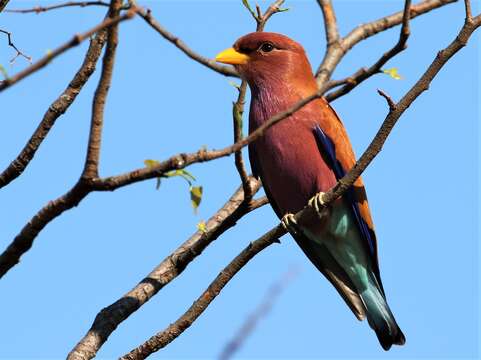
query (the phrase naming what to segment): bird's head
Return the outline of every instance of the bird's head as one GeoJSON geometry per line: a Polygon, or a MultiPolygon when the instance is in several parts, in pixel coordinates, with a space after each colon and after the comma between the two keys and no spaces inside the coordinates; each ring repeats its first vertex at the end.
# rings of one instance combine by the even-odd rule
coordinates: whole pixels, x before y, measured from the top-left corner
{"type": "Polygon", "coordinates": [[[310,65],[303,48],[300,44],[282,34],[265,32],[254,32],[246,35],[240,38],[234,43],[233,47],[223,51],[216,56],[216,61],[233,65],[239,73],[242,78],[248,82],[251,88],[256,89],[279,87],[283,87],[287,84],[291,86],[296,86],[301,83],[303,87],[310,85],[315,85],[315,82],[310,65]]]}

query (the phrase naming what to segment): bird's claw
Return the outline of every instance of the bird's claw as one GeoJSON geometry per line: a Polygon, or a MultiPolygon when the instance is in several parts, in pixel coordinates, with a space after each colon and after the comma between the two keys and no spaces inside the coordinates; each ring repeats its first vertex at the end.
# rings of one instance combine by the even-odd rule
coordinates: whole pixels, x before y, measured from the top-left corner
{"type": "Polygon", "coordinates": [[[282,226],[286,229],[285,230],[292,234],[297,234],[299,231],[298,225],[294,215],[291,213],[287,213],[282,217],[281,222],[282,226]]]}
{"type": "Polygon", "coordinates": [[[322,198],[323,198],[324,193],[323,192],[319,192],[309,200],[308,205],[309,206],[314,209],[318,216],[321,218],[323,217],[323,211],[325,207],[325,203],[322,198]]]}

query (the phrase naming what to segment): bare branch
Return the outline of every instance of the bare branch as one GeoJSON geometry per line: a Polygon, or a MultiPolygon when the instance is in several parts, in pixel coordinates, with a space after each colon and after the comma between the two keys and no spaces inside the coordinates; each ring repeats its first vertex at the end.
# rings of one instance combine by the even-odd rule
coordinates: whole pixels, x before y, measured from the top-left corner
{"type": "Polygon", "coordinates": [[[8,166],[0,175],[0,188],[8,185],[11,181],[20,176],[34,156],[37,150],[58,118],[67,111],[69,107],[75,100],[77,96],[95,69],[96,62],[100,56],[106,37],[106,30],[104,29],[97,33],[95,37],[91,42],[88,50],[85,56],[83,63],[67,87],[62,93],[49,107],[39,125],[25,146],[17,157],[8,166]]]}
{"type": "MultiPolygon", "coordinates": [[[[445,49],[440,51],[434,60],[422,76],[397,104],[388,99],[391,107],[381,127],[369,146],[351,170],[331,189],[322,195],[322,199],[325,210],[335,200],[346,192],[353,184],[374,158],[381,150],[383,145],[397,121],[407,108],[416,100],[418,96],[426,90],[433,79],[450,58],[460,50],[467,42],[472,33],[481,25],[481,14],[469,22],[465,23],[455,40],[445,49]]],[[[178,319],[164,330],[158,333],[141,345],[122,357],[121,359],[143,359],[162,348],[177,338],[184,331],[201,315],[223,288],[243,266],[258,253],[273,243],[287,232],[280,223],[261,237],[247,246],[216,278],[187,311],[178,319]]],[[[311,207],[307,206],[295,215],[296,222],[302,222],[313,216],[317,216],[311,207]]]]}
{"type": "Polygon", "coordinates": [[[274,243],[274,239],[276,239],[282,235],[279,231],[275,231],[279,228],[275,228],[263,236],[250,244],[224,268],[210,285],[182,316],[164,330],[158,333],[141,345],[119,359],[126,360],[135,360],[144,359],[148,356],[164,347],[174,340],[186,330],[205,310],[225,286],[237,273],[244,266],[258,253],[270,245],[274,243]]]}
{"type": "Polygon", "coordinates": [[[238,77],[237,73],[232,67],[228,66],[221,65],[215,62],[215,60],[206,58],[199,54],[194,51],[185,44],[182,40],[166,30],[165,28],[160,25],[152,15],[150,10],[140,10],[138,13],[146,22],[164,38],[176,46],[180,50],[189,57],[195,61],[223,75],[227,76],[238,77]]]}
{"type": "Polygon", "coordinates": [[[16,58],[20,56],[24,57],[27,61],[31,62],[32,58],[19,50],[12,41],[11,36],[12,38],[11,33],[5,30],[0,29],[0,32],[6,34],[8,42],[8,45],[13,48],[16,52],[16,54],[10,61],[10,63],[13,63],[16,59],[16,58]]]}
{"type": "MultiPolygon", "coordinates": [[[[90,329],[75,347],[68,356],[68,360],[84,360],[93,358],[102,345],[116,328],[121,323],[136,311],[166,285],[180,275],[190,262],[202,253],[204,249],[230,228],[234,226],[238,220],[246,214],[265,204],[265,200],[254,203],[245,198],[242,185],[237,190],[221,209],[216,212],[207,222],[205,231],[195,233],[172,253],[168,256],[144,279],[133,289],[127,293],[121,298],[98,313],[90,329]]],[[[258,192],[261,183],[250,176],[249,180],[253,193],[258,192]]]]}
{"type": "Polygon", "coordinates": [[[102,29],[111,27],[125,20],[131,19],[136,14],[137,10],[133,8],[124,14],[114,18],[109,18],[104,21],[83,34],[74,35],[72,39],[54,50],[30,66],[12,77],[0,82],[0,92],[8,88],[28,76],[42,68],[52,61],[52,60],[66,51],[78,45],[83,41],[102,29]]]}
{"type": "MultiPolygon", "coordinates": [[[[368,69],[362,68],[359,70],[352,76],[346,79],[346,84],[341,88],[326,95],[326,100],[330,102],[348,93],[362,82],[375,74],[380,73],[383,66],[392,58],[407,48],[407,43],[410,33],[409,24],[411,0],[406,0],[404,7],[402,25],[398,41],[390,50],[383,54],[379,60],[368,69]]],[[[329,88],[329,83],[325,86],[329,88]]]]}
{"type": "MultiPolygon", "coordinates": [[[[316,76],[319,88],[326,89],[326,84],[335,69],[348,50],[360,42],[380,32],[384,31],[402,23],[404,12],[401,11],[382,18],[359,26],[354,29],[346,36],[328,48],[321,64],[316,71],[316,76]]],[[[426,0],[411,7],[411,19],[458,0],[426,0]]]]}
{"type": "MultiPolygon", "coordinates": [[[[116,49],[118,41],[118,26],[109,27],[107,38],[106,50],[103,59],[101,76],[93,98],[92,115],[90,131],[86,157],[82,178],[87,179],[97,178],[100,153],[104,111],[108,93],[111,83],[115,59],[116,49]]],[[[122,0],[112,0],[110,10],[110,17],[118,16],[122,4],[122,0]]]]}
{"type": "MultiPolygon", "coordinates": [[[[24,9],[11,9],[5,10],[5,12],[14,13],[26,14],[27,13],[34,13],[38,14],[40,13],[67,7],[78,7],[99,6],[103,6],[108,7],[110,3],[102,1],[68,1],[68,2],[47,6],[35,6],[34,8],[24,9]]],[[[128,9],[128,7],[124,7],[121,9],[128,9]]]]}
{"type": "Polygon", "coordinates": [[[383,91],[379,89],[377,91],[379,95],[381,95],[386,101],[390,110],[392,111],[395,109],[396,105],[393,99],[387,94],[383,91]]]}
{"type": "Polygon", "coordinates": [[[340,39],[335,12],[331,0],[317,0],[320,7],[323,15],[325,31],[327,47],[328,47],[335,43],[340,39]]]}

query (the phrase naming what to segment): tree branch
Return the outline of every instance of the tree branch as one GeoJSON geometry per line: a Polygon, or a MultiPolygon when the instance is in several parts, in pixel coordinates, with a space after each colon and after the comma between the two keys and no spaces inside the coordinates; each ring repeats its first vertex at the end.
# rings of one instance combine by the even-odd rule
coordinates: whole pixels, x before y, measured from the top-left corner
{"type": "MultiPolygon", "coordinates": [[[[67,7],[74,7],[103,6],[108,7],[111,5],[107,2],[101,1],[68,1],[68,2],[47,6],[35,6],[34,8],[24,9],[11,9],[5,10],[5,12],[26,14],[27,13],[34,13],[38,14],[40,13],[67,7]]],[[[125,6],[120,9],[125,10],[129,9],[129,6],[125,6]]]]}
{"type": "MultiPolygon", "coordinates": [[[[402,23],[404,11],[401,11],[382,18],[359,26],[354,29],[347,35],[332,46],[327,48],[325,55],[321,63],[316,72],[316,76],[319,88],[326,90],[326,83],[330,78],[334,70],[347,52],[358,43],[380,32],[384,31],[402,23]]],[[[411,19],[435,9],[456,1],[458,0],[426,0],[411,7],[411,19]]]]}
{"type": "MultiPolygon", "coordinates": [[[[446,48],[440,51],[434,60],[425,72],[412,88],[404,96],[396,105],[392,100],[388,100],[390,110],[377,134],[361,157],[350,171],[331,189],[322,195],[322,201],[325,209],[348,190],[379,152],[397,121],[404,112],[417,98],[421,94],[428,89],[429,85],[436,75],[452,56],[465,46],[470,36],[481,24],[481,14],[474,18],[466,21],[455,40],[446,48]]],[[[183,315],[164,330],[158,333],[142,344],[121,358],[131,360],[143,359],[162,348],[174,340],[181,334],[201,315],[223,288],[235,275],[245,265],[258,253],[273,243],[287,232],[280,223],[261,237],[247,246],[216,278],[203,293],[183,315]]],[[[313,216],[317,216],[311,207],[307,206],[295,215],[297,222],[302,222],[313,216]]]]}
{"type": "Polygon", "coordinates": [[[91,42],[88,50],[85,56],[83,63],[67,87],[57,99],[50,105],[38,127],[20,153],[8,166],[0,175],[0,188],[8,185],[11,181],[20,176],[34,156],[39,147],[58,118],[67,111],[69,107],[75,100],[77,96],[95,69],[96,64],[106,39],[106,30],[104,29],[97,33],[95,37],[91,42]]]}
{"type": "Polygon", "coordinates": [[[324,22],[326,41],[327,47],[331,46],[338,41],[339,41],[340,37],[338,29],[336,17],[335,12],[331,0],[317,0],[322,12],[324,22]]]}
{"type": "Polygon", "coordinates": [[[0,82],[0,92],[8,88],[28,76],[44,67],[55,58],[71,48],[76,46],[86,39],[90,37],[97,32],[105,28],[109,28],[125,20],[132,18],[138,10],[132,7],[129,11],[122,15],[114,18],[109,18],[104,21],[83,34],[74,35],[72,39],[60,46],[39,60],[38,61],[12,77],[0,82]]]}
{"type": "MultiPolygon", "coordinates": [[[[381,72],[381,68],[392,58],[407,48],[407,43],[410,33],[409,24],[410,14],[411,0],[406,0],[404,6],[402,24],[398,41],[390,50],[383,54],[379,60],[369,68],[361,68],[352,76],[346,79],[345,80],[345,85],[335,91],[329,93],[325,96],[326,100],[330,102],[348,93],[362,82],[373,75],[381,72]]],[[[328,87],[329,83],[325,86],[328,87]]]]}
{"type": "Polygon", "coordinates": [[[164,38],[170,42],[190,58],[199,63],[221,74],[226,76],[239,77],[236,71],[232,67],[228,66],[221,65],[217,63],[213,59],[209,59],[197,53],[187,46],[182,40],[166,30],[165,28],[160,25],[152,15],[150,10],[146,11],[142,9],[138,13],[146,22],[164,38]]]}
{"type": "Polygon", "coordinates": [[[10,63],[13,63],[16,59],[16,58],[20,56],[24,57],[27,61],[31,62],[32,58],[29,56],[20,51],[12,41],[11,36],[12,38],[11,33],[5,30],[0,29],[0,32],[6,34],[8,42],[8,45],[13,48],[16,52],[16,54],[10,61],[10,63]]]}
{"type": "MultiPolygon", "coordinates": [[[[237,190],[221,209],[216,212],[206,223],[206,230],[202,232],[198,231],[168,256],[144,279],[133,289],[127,293],[121,298],[98,313],[91,327],[87,333],[68,355],[68,360],[84,360],[93,358],[102,345],[119,325],[149,300],[166,285],[182,273],[189,263],[202,253],[204,249],[230,228],[234,226],[238,220],[248,213],[267,203],[266,201],[250,201],[245,198],[242,185],[237,190]]],[[[254,194],[260,189],[260,182],[249,176],[250,186],[254,194]]]]}
{"type": "MultiPolygon", "coordinates": [[[[93,101],[91,125],[84,169],[81,177],[85,180],[98,177],[98,172],[104,113],[105,105],[111,83],[115,58],[116,50],[118,42],[118,27],[114,26],[109,28],[107,36],[107,41],[105,55],[103,59],[101,76],[97,87],[95,93],[93,101]]],[[[112,0],[110,8],[109,18],[113,18],[119,15],[120,9],[122,4],[122,0],[112,0]]]]}
{"type": "Polygon", "coordinates": [[[164,347],[174,340],[186,330],[205,310],[225,286],[235,275],[243,267],[258,253],[270,245],[274,243],[273,239],[276,239],[282,235],[276,228],[250,244],[223,269],[215,279],[196,301],[192,305],[179,319],[135,349],[120,358],[122,360],[133,360],[144,359],[153,353],[164,347]]]}
{"type": "Polygon", "coordinates": [[[271,16],[275,14],[286,10],[284,9],[279,8],[281,7],[285,0],[277,0],[269,6],[266,11],[262,15],[259,7],[257,7],[257,16],[255,17],[257,24],[256,31],[261,32],[264,30],[265,25],[271,16]]]}

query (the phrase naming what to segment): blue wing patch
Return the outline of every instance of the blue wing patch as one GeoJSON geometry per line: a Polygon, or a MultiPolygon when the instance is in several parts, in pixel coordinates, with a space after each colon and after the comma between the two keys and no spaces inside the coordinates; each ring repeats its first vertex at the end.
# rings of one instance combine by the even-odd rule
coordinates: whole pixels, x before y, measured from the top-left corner
{"type": "MultiPolygon", "coordinates": [[[[337,159],[334,144],[331,140],[317,124],[314,129],[314,133],[318,143],[318,145],[326,154],[331,167],[333,170],[337,180],[341,179],[346,173],[337,159]]],[[[362,234],[368,243],[371,255],[375,256],[375,245],[367,225],[362,218],[356,201],[354,201],[353,192],[352,187],[344,194],[351,204],[353,212],[362,234]]]]}

